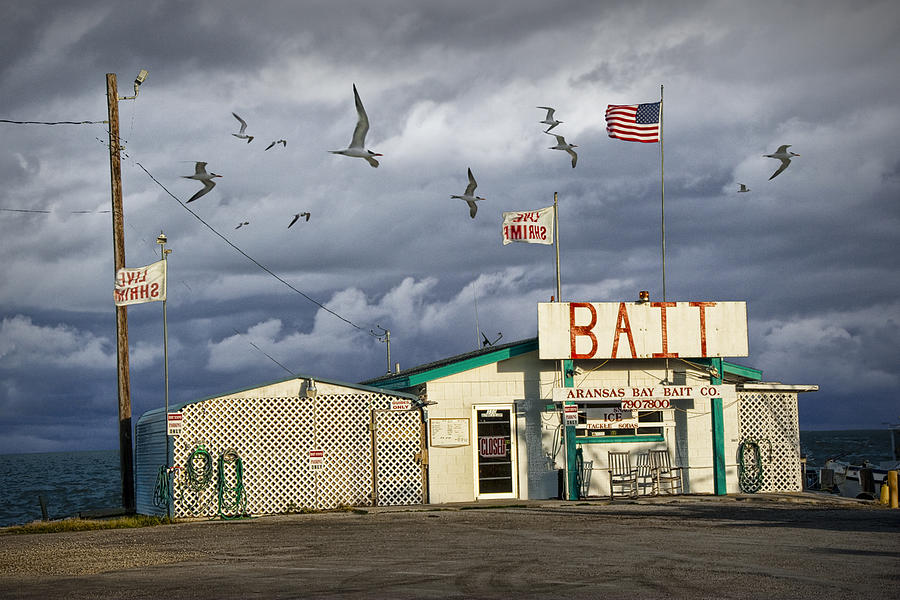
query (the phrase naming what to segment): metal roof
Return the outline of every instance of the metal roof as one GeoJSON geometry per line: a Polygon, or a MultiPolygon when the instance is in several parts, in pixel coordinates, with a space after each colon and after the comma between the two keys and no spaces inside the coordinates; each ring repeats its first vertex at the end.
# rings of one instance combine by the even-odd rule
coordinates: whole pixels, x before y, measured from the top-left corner
{"type": "Polygon", "coordinates": [[[508,359],[518,355],[538,350],[538,337],[495,346],[490,346],[474,351],[457,355],[397,372],[388,374],[361,383],[365,385],[374,385],[389,389],[404,389],[427,381],[465,371],[474,368],[508,359]]]}
{"type": "MultiPolygon", "coordinates": [[[[242,388],[228,392],[211,395],[203,398],[175,404],[170,404],[169,408],[170,412],[180,411],[185,406],[252,390],[258,388],[290,381],[312,379],[318,383],[323,383],[368,392],[385,394],[407,398],[415,402],[419,401],[418,397],[412,394],[402,392],[387,388],[370,386],[360,383],[351,383],[306,375],[298,374],[293,376],[265,383],[242,388]]],[[[139,422],[156,414],[164,412],[164,406],[144,412],[139,418],[139,422]]]]}

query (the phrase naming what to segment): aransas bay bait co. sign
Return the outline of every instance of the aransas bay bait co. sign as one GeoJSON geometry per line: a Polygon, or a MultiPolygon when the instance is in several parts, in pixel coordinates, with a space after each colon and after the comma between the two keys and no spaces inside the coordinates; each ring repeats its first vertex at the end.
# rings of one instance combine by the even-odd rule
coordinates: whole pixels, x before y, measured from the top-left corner
{"type": "Polygon", "coordinates": [[[734,384],[702,384],[700,385],[623,385],[601,386],[555,387],[552,391],[552,399],[554,403],[572,402],[582,404],[593,404],[614,406],[624,410],[660,410],[674,408],[672,401],[679,399],[699,399],[721,397],[725,394],[734,394],[734,384]]]}
{"type": "Polygon", "coordinates": [[[598,302],[538,303],[539,358],[544,359],[604,359],[732,357],[749,355],[746,302],[695,301],[691,302],[598,302]]]}

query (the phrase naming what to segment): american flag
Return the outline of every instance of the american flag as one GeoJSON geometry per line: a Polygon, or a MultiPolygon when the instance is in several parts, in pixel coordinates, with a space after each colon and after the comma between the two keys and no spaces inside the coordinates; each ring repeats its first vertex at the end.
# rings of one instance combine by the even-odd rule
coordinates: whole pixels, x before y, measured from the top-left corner
{"type": "Polygon", "coordinates": [[[634,141],[648,143],[655,143],[659,141],[660,102],[628,105],[608,105],[606,112],[607,131],[610,138],[615,138],[626,141],[634,141]]]}

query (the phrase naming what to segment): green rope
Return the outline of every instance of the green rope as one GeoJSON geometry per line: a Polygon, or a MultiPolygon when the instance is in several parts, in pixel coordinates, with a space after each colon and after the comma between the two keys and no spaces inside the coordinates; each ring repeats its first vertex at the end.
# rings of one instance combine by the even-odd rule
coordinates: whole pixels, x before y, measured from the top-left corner
{"type": "Polygon", "coordinates": [[[212,457],[203,445],[198,445],[189,456],[186,463],[186,470],[189,487],[195,491],[199,491],[205,488],[210,482],[212,478],[212,457]],[[199,471],[197,466],[195,466],[195,460],[200,462],[199,471]]]}
{"type": "Polygon", "coordinates": [[[243,467],[241,458],[235,450],[227,449],[220,454],[218,460],[218,508],[219,516],[223,519],[232,519],[248,517],[246,506],[247,501],[243,483],[243,467]],[[227,485],[225,474],[225,462],[233,463],[234,487],[227,485]]]}
{"type": "Polygon", "coordinates": [[[739,462],[739,485],[742,492],[747,493],[756,493],[762,488],[763,482],[763,470],[761,450],[758,443],[752,439],[747,439],[741,442],[738,452],[739,462]],[[745,458],[748,454],[752,460],[752,464],[748,464],[745,458]]]}
{"type": "Polygon", "coordinates": [[[168,504],[172,497],[172,492],[170,482],[169,484],[168,470],[165,465],[161,465],[158,470],[158,474],[154,491],[154,505],[160,508],[168,508],[168,504]]]}

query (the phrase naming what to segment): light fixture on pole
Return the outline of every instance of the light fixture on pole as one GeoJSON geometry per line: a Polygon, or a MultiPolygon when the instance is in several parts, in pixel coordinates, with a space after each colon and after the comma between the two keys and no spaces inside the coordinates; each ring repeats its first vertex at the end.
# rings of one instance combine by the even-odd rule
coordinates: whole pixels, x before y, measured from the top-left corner
{"type": "Polygon", "coordinates": [[[130,97],[120,97],[119,100],[132,100],[137,98],[141,84],[145,81],[148,75],[148,71],[145,69],[141,69],[136,77],[134,81],[134,95],[130,97]]]}
{"type": "MultiPolygon", "coordinates": [[[[128,512],[134,512],[136,504],[135,497],[129,364],[127,316],[127,306],[116,306],[117,385],[118,412],[119,418],[119,453],[122,493],[122,506],[128,512]]],[[[136,98],[138,89],[148,75],[147,71],[142,69],[135,80],[135,93],[133,97],[122,98],[118,97],[116,73],[106,73],[106,90],[108,113],[111,193],[111,210],[113,234],[113,261],[114,273],[125,267],[124,216],[122,198],[121,157],[121,145],[119,135],[119,100],[136,98]]]]}
{"type": "Polygon", "coordinates": [[[318,391],[315,382],[313,378],[309,378],[306,385],[305,394],[306,398],[311,399],[316,398],[318,391]]]}

